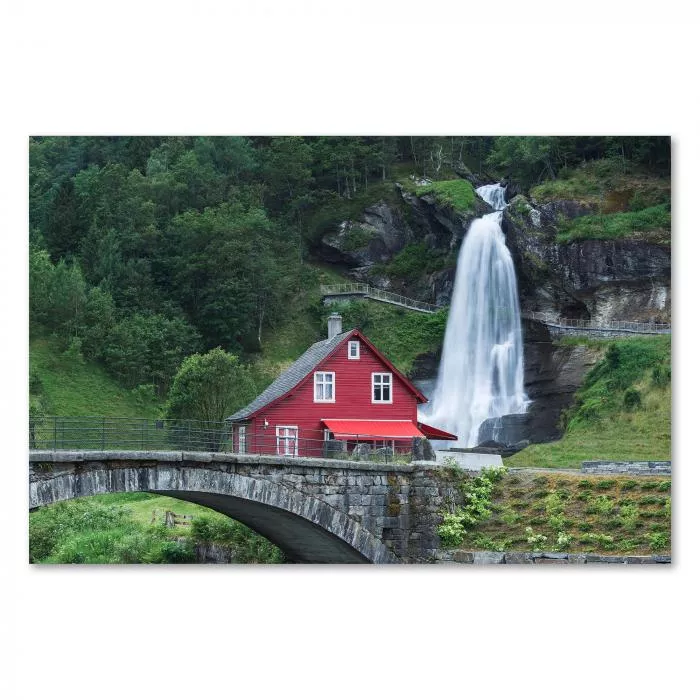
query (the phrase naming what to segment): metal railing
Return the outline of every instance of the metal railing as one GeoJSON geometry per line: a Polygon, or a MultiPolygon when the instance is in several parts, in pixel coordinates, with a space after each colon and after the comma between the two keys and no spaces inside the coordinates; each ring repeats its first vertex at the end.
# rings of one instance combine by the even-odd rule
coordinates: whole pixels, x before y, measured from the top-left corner
{"type": "Polygon", "coordinates": [[[407,463],[411,461],[412,438],[392,439],[359,434],[345,435],[340,439],[309,438],[290,435],[278,435],[274,427],[255,433],[246,433],[241,443],[237,427],[225,421],[213,422],[187,420],[143,419],[95,417],[51,417],[29,418],[29,449],[45,451],[171,451],[210,452],[295,457],[308,457],[388,463],[407,463]]]}
{"type": "Polygon", "coordinates": [[[624,321],[609,321],[605,323],[600,323],[585,319],[568,319],[544,312],[522,312],[521,317],[529,319],[539,321],[547,325],[565,329],[573,329],[603,331],[618,331],[635,333],[666,334],[671,332],[671,323],[624,321]]]}
{"type": "Polygon", "coordinates": [[[68,417],[51,416],[29,419],[29,449],[48,450],[140,450],[151,451],[174,450],[220,452],[227,452],[232,450],[232,437],[230,427],[222,421],[212,422],[193,420],[185,420],[95,417],[68,417]]]}
{"type": "Polygon", "coordinates": [[[426,313],[435,313],[439,308],[438,306],[389,292],[360,283],[346,283],[348,284],[328,285],[321,285],[321,293],[324,297],[356,295],[374,299],[383,302],[426,313]]]}

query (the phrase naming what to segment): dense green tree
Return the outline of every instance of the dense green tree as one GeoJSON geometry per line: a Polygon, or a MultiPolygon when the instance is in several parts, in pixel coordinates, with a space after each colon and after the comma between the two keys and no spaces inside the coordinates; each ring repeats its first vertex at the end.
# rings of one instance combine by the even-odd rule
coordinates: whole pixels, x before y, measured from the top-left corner
{"type": "Polygon", "coordinates": [[[153,384],[161,395],[167,392],[173,377],[183,358],[200,348],[200,340],[197,331],[182,319],[176,318],[169,319],[160,314],[146,314],[136,313],[122,319],[111,328],[100,351],[100,356],[110,372],[114,375],[127,387],[134,387],[144,384],[153,384]]]}
{"type": "Polygon", "coordinates": [[[193,419],[207,421],[220,421],[252,400],[256,394],[255,386],[248,369],[239,362],[237,356],[226,352],[219,347],[204,354],[195,354],[188,357],[183,361],[175,377],[168,396],[167,409],[167,417],[175,419],[193,419]]]}

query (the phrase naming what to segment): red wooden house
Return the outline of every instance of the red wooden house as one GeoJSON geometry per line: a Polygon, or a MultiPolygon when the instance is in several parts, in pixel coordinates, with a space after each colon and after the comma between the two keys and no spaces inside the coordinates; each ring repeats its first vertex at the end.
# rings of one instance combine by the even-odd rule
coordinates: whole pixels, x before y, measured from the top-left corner
{"type": "Polygon", "coordinates": [[[357,328],[342,333],[342,317],[334,313],[328,320],[328,338],[313,345],[251,403],[228,418],[233,427],[233,449],[240,453],[275,454],[289,456],[323,456],[330,444],[337,450],[339,445],[350,451],[359,443],[369,443],[374,446],[389,446],[398,451],[410,451],[413,438],[458,439],[454,435],[417,421],[417,405],[428,400],[357,328]]]}

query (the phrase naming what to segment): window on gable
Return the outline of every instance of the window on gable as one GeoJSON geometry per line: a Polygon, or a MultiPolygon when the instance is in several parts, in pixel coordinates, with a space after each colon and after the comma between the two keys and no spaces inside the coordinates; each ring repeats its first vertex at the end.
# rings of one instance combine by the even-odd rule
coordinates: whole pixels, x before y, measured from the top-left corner
{"type": "Polygon", "coordinates": [[[335,402],[335,372],[315,372],[314,402],[335,402]]]}
{"type": "Polygon", "coordinates": [[[392,373],[372,373],[372,403],[392,403],[392,373]]]}
{"type": "Polygon", "coordinates": [[[360,341],[350,341],[348,344],[348,359],[360,359],[360,341]]]}

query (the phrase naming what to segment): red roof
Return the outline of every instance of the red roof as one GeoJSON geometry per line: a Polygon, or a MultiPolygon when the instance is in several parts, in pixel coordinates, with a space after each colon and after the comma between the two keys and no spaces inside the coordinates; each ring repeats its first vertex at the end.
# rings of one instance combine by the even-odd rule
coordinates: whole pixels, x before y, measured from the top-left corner
{"type": "Polygon", "coordinates": [[[418,437],[425,437],[411,420],[372,420],[350,419],[323,419],[322,423],[338,437],[354,437],[396,439],[418,437]]]}
{"type": "Polygon", "coordinates": [[[450,433],[421,422],[418,422],[418,427],[426,437],[430,439],[451,440],[457,440],[459,437],[450,433]]]}

